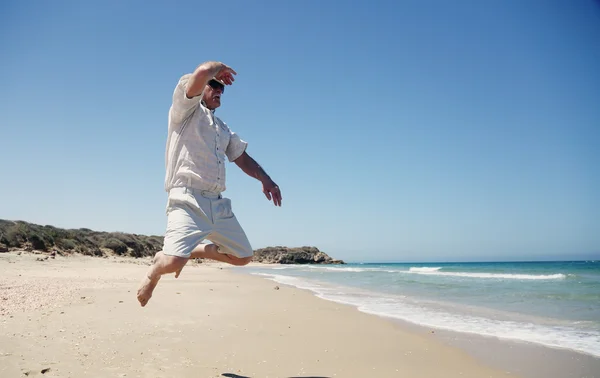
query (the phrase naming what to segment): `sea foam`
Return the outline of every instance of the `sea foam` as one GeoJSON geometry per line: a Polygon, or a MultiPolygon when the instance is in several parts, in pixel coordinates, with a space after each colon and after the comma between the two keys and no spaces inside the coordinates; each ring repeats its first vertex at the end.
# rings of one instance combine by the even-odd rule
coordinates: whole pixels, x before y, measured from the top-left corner
{"type": "Polygon", "coordinates": [[[411,274],[430,275],[452,277],[488,279],[527,280],[558,280],[565,279],[567,276],[561,273],[551,274],[523,274],[501,273],[477,272],[447,272],[441,271],[443,267],[411,267],[407,270],[391,269],[372,267],[334,267],[322,266],[305,265],[296,267],[276,267],[270,269],[277,270],[282,270],[287,269],[311,271],[322,271],[342,273],[356,273],[371,272],[392,273],[411,274]]]}
{"type": "Polygon", "coordinates": [[[439,271],[442,268],[440,267],[410,267],[409,270],[409,272],[413,272],[420,273],[418,272],[426,273],[439,271]]]}
{"type": "MultiPolygon", "coordinates": [[[[411,267],[407,273],[442,276],[476,278],[506,279],[525,280],[550,280],[565,279],[566,275],[561,273],[541,275],[527,274],[518,274],[496,273],[474,272],[441,272],[437,270],[413,270],[411,267]]],[[[425,269],[423,268],[416,268],[419,269],[425,269]]],[[[432,269],[436,268],[428,268],[432,269]]]]}

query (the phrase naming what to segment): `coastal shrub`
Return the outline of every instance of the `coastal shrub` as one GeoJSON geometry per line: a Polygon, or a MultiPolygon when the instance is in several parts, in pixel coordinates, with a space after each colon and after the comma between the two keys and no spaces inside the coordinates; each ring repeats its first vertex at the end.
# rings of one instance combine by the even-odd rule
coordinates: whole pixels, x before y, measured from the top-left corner
{"type": "Polygon", "coordinates": [[[0,242],[1,242],[8,245],[7,239],[6,238],[6,234],[10,228],[11,229],[14,225],[14,222],[3,220],[0,219],[0,242]]]}
{"type": "Polygon", "coordinates": [[[54,246],[55,244],[55,239],[51,236],[43,232],[38,235],[43,239],[43,240],[47,248],[50,248],[54,246]]]}
{"type": "Polygon", "coordinates": [[[33,249],[38,250],[45,251],[49,249],[50,247],[54,246],[54,238],[44,233],[37,230],[29,234],[28,234],[27,238],[33,249]]]}
{"type": "Polygon", "coordinates": [[[145,250],[146,250],[143,244],[137,241],[134,241],[130,243],[126,243],[126,244],[136,256],[142,256],[145,250]]]}
{"type": "Polygon", "coordinates": [[[30,243],[32,249],[45,250],[54,245],[55,240],[51,233],[44,232],[46,228],[38,225],[31,224],[21,221],[12,222],[8,221],[2,221],[0,224],[0,241],[11,247],[20,248],[26,247],[25,243],[30,243]]]}
{"type": "Polygon", "coordinates": [[[120,255],[129,255],[135,257],[152,256],[162,249],[164,237],[154,235],[150,236],[117,232],[106,232],[94,231],[88,228],[70,229],[63,229],[49,225],[37,225],[22,221],[10,221],[0,219],[0,242],[10,248],[48,250],[54,247],[62,251],[66,251],[94,256],[103,256],[102,248],[109,249],[120,255]]]}
{"type": "Polygon", "coordinates": [[[61,239],[57,241],[56,245],[60,248],[66,250],[72,250],[76,249],[77,245],[75,241],[72,239],[61,239]]]}
{"type": "Polygon", "coordinates": [[[85,245],[79,244],[78,244],[75,250],[75,252],[83,254],[87,254],[88,249],[85,245]]]}
{"type": "Polygon", "coordinates": [[[77,252],[78,252],[84,255],[91,256],[102,256],[103,254],[102,252],[98,247],[92,246],[79,245],[77,248],[77,252]]]}
{"type": "Polygon", "coordinates": [[[146,255],[145,250],[146,249],[142,249],[138,250],[131,249],[129,253],[129,256],[133,257],[138,258],[142,257],[146,255]]]}
{"type": "Polygon", "coordinates": [[[95,234],[86,234],[88,235],[84,237],[85,240],[92,245],[101,246],[104,242],[107,239],[101,235],[95,234]]]}
{"type": "Polygon", "coordinates": [[[156,252],[162,250],[164,239],[163,237],[155,236],[148,236],[150,237],[145,237],[145,243],[147,248],[152,254],[152,255],[156,252]]]}
{"type": "Polygon", "coordinates": [[[4,236],[5,241],[4,243],[11,247],[19,248],[23,246],[23,245],[27,240],[26,234],[17,227],[13,227],[6,232],[4,236]]]}
{"type": "Polygon", "coordinates": [[[69,237],[69,232],[63,229],[60,229],[50,225],[46,225],[42,227],[41,228],[41,232],[51,238],[57,241],[57,240],[64,239],[69,237]]]}
{"type": "Polygon", "coordinates": [[[70,238],[76,241],[78,245],[82,245],[86,244],[86,239],[84,235],[77,233],[76,233],[70,238]]]}
{"type": "Polygon", "coordinates": [[[32,248],[35,250],[40,250],[45,251],[47,248],[46,244],[42,237],[40,237],[40,235],[34,233],[34,234],[29,235],[28,240],[31,244],[32,248]]]}
{"type": "Polygon", "coordinates": [[[100,243],[100,240],[95,240],[93,236],[86,236],[83,240],[85,244],[89,247],[93,247],[94,246],[98,247],[100,243]]]}
{"type": "Polygon", "coordinates": [[[9,243],[5,236],[5,232],[1,231],[0,232],[0,243],[4,244],[8,246],[9,244],[9,243]]]}
{"type": "Polygon", "coordinates": [[[117,233],[111,233],[112,238],[120,241],[132,250],[132,255],[141,256],[143,255],[145,249],[143,244],[137,239],[136,235],[131,234],[117,233]]]}
{"type": "Polygon", "coordinates": [[[105,240],[102,245],[102,247],[113,250],[116,254],[122,255],[126,253],[127,251],[127,245],[120,240],[115,238],[112,238],[105,240]]]}

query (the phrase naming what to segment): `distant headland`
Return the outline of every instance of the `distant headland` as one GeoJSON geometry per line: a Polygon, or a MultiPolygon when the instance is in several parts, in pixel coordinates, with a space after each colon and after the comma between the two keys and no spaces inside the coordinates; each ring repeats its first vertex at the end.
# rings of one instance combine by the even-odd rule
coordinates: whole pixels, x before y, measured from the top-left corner
{"type": "MultiPolygon", "coordinates": [[[[50,225],[40,225],[22,221],[0,220],[0,253],[17,250],[64,255],[77,254],[100,257],[115,256],[132,257],[136,258],[152,256],[161,250],[163,245],[163,237],[155,235],[148,236],[130,233],[95,231],[87,228],[71,229],[58,228],[50,225]]],[[[344,264],[343,260],[335,260],[315,247],[306,247],[291,248],[280,246],[263,248],[255,250],[254,262],[269,264],[344,264]]]]}
{"type": "Polygon", "coordinates": [[[315,247],[306,246],[297,248],[291,248],[280,246],[268,247],[255,250],[255,255],[252,261],[269,264],[344,264],[343,260],[335,260],[315,247]]]}

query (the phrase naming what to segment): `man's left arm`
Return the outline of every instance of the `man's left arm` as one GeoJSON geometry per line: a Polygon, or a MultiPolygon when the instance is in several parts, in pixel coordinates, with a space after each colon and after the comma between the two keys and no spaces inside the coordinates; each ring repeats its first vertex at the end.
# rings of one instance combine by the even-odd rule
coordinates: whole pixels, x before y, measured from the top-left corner
{"type": "Polygon", "coordinates": [[[273,200],[273,203],[277,206],[281,206],[282,197],[280,189],[276,184],[258,163],[249,155],[245,151],[233,162],[249,176],[255,178],[261,182],[263,186],[263,192],[269,201],[273,200]]]}

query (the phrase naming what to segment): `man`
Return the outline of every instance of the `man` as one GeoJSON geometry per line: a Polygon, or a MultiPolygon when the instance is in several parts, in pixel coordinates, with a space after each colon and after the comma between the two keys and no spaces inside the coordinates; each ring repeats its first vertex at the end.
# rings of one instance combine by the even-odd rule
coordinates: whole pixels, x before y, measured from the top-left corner
{"type": "Polygon", "coordinates": [[[225,158],[233,162],[247,174],[261,182],[265,196],[277,206],[281,206],[282,197],[279,188],[255,160],[246,153],[247,144],[213,113],[221,104],[221,99],[226,85],[232,85],[237,74],[233,69],[220,62],[209,61],[198,66],[193,73],[181,76],[175,89],[169,114],[168,133],[165,158],[166,162],[165,189],[168,193],[167,209],[167,225],[162,252],[157,253],[150,268],[137,293],[137,297],[142,307],[148,303],[153,291],[162,275],[172,273],[177,277],[190,258],[205,258],[240,266],[245,265],[251,261],[253,254],[252,247],[231,209],[231,201],[220,194],[225,190],[225,158]],[[213,242],[209,244],[201,243],[205,238],[213,242]]]}

